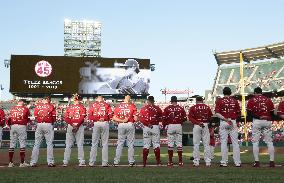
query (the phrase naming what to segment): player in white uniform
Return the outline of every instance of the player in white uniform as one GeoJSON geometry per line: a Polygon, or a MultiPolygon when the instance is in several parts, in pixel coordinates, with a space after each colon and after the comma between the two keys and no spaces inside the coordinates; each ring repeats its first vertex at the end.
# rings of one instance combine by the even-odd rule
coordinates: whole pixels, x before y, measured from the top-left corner
{"type": "Polygon", "coordinates": [[[37,128],[35,134],[35,142],[32,153],[30,165],[35,168],[37,165],[38,158],[40,145],[43,139],[44,138],[45,138],[47,146],[47,159],[48,167],[55,167],[54,160],[53,150],[54,130],[53,124],[56,120],[56,112],[55,108],[50,102],[50,98],[51,97],[47,96],[43,98],[42,103],[38,103],[35,108],[34,113],[35,119],[37,122],[37,128]]]}
{"type": "Polygon", "coordinates": [[[194,148],[193,153],[194,161],[193,159],[194,166],[199,166],[200,156],[200,151],[199,149],[201,138],[203,143],[204,149],[204,158],[206,165],[207,166],[211,166],[210,150],[209,146],[210,136],[209,131],[208,124],[210,121],[212,116],[212,112],[210,108],[210,107],[203,103],[203,98],[199,96],[199,97],[196,98],[196,105],[193,106],[189,109],[188,118],[194,125],[193,132],[193,140],[194,148]]]}
{"type": "Polygon", "coordinates": [[[79,167],[84,167],[86,166],[84,156],[84,150],[83,146],[84,142],[84,130],[85,128],[83,124],[84,123],[84,119],[86,115],[86,108],[80,103],[81,99],[80,95],[75,94],[73,98],[74,99],[74,103],[67,108],[64,116],[64,120],[68,123],[66,135],[66,143],[65,141],[66,146],[64,154],[63,167],[67,166],[70,159],[72,145],[73,146],[74,144],[75,139],[77,144],[78,149],[78,153],[79,167]]]}
{"type": "Polygon", "coordinates": [[[131,97],[127,95],[124,100],[124,102],[120,103],[118,107],[115,108],[113,120],[118,123],[118,139],[116,151],[116,155],[114,159],[114,166],[118,166],[122,152],[125,140],[127,137],[128,151],[128,158],[129,166],[132,167],[135,165],[134,154],[134,148],[135,132],[135,128],[134,124],[138,119],[137,109],[135,105],[130,101],[131,97]]]}
{"type": "Polygon", "coordinates": [[[103,97],[98,95],[97,100],[97,101],[90,106],[88,113],[88,117],[90,121],[90,122],[94,123],[92,137],[92,145],[90,155],[89,166],[93,167],[94,166],[96,161],[97,151],[98,146],[100,137],[101,135],[102,145],[102,166],[107,168],[108,164],[108,149],[109,129],[109,123],[112,117],[113,113],[110,105],[104,101],[103,97]]]}

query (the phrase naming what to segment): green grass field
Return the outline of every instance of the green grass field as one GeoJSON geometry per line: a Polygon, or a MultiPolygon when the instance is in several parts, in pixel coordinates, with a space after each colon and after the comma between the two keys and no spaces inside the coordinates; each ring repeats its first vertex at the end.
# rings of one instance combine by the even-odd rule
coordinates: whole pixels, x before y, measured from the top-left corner
{"type": "MultiPolygon", "coordinates": [[[[140,166],[134,167],[122,166],[124,167],[112,167],[104,168],[99,166],[91,168],[92,167],[85,167],[81,168],[77,166],[77,150],[75,147],[72,152],[71,166],[64,168],[60,166],[62,163],[64,149],[54,149],[55,159],[57,167],[53,168],[47,168],[45,161],[46,161],[45,149],[41,149],[39,162],[40,166],[36,168],[17,168],[19,167],[10,168],[4,167],[0,168],[0,182],[3,183],[26,182],[31,183],[38,182],[42,183],[49,182],[69,183],[82,182],[151,182],[238,182],[284,182],[284,168],[280,167],[270,168],[267,167],[268,157],[264,152],[261,156],[262,168],[252,168],[251,165],[253,158],[251,148],[242,148],[241,158],[243,163],[243,168],[235,168],[232,163],[226,168],[217,167],[220,160],[220,151],[218,148],[212,167],[208,168],[201,163],[201,166],[197,168],[192,166],[192,161],[189,160],[192,155],[192,147],[184,147],[184,167],[155,167],[151,166],[144,168],[140,166]]],[[[276,164],[281,165],[284,161],[284,156],[279,152],[283,149],[277,149],[276,158],[276,164]]],[[[142,148],[136,148],[135,151],[136,156],[135,157],[137,164],[141,164],[141,160],[142,148]]],[[[161,154],[163,163],[166,164],[167,160],[167,148],[162,148],[161,154]]],[[[2,158],[9,156],[7,150],[2,149],[0,152],[2,164],[8,162],[2,158]]],[[[127,165],[127,149],[124,148],[121,164],[127,165]]],[[[108,151],[111,164],[116,150],[112,147],[108,151]]],[[[149,163],[154,165],[154,155],[152,150],[149,157],[149,163]]],[[[85,154],[86,160],[88,163],[89,153],[89,147],[85,147],[85,154]]],[[[98,157],[98,165],[100,165],[101,155],[99,150],[98,157]]],[[[30,148],[27,154],[27,162],[30,158],[30,148]]],[[[15,154],[16,162],[17,163],[18,150],[15,154]]],[[[230,161],[232,162],[232,157],[230,157],[230,161]]],[[[177,160],[176,155],[174,160],[177,160]]]]}

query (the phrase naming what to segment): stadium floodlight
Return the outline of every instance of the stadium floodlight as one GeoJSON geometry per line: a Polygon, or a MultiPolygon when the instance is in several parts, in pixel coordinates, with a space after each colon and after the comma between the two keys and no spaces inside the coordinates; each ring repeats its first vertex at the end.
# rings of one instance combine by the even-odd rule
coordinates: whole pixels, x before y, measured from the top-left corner
{"type": "Polygon", "coordinates": [[[10,60],[6,59],[4,61],[4,66],[7,68],[9,68],[10,64],[10,60]]]}
{"type": "Polygon", "coordinates": [[[97,21],[86,20],[78,21],[73,21],[65,18],[64,23],[64,55],[66,56],[91,57],[100,57],[101,51],[101,23],[97,21]]]}

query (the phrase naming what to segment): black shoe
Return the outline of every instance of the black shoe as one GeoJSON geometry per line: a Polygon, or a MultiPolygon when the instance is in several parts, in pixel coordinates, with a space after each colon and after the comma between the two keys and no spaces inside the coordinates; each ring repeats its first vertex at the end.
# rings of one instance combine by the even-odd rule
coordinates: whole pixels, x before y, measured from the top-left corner
{"type": "Polygon", "coordinates": [[[129,167],[131,167],[135,166],[135,163],[133,162],[131,163],[129,163],[129,167]]]}

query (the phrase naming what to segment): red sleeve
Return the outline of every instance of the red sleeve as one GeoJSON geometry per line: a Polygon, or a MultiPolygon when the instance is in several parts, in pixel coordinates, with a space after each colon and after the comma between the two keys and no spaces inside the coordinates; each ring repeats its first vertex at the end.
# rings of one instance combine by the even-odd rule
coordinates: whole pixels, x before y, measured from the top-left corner
{"type": "Polygon", "coordinates": [[[208,107],[208,118],[212,118],[213,114],[211,109],[212,108],[208,107]]]}
{"type": "Polygon", "coordinates": [[[140,121],[144,124],[146,121],[145,117],[144,119],[145,113],[145,108],[143,108],[145,107],[141,108],[139,115],[139,121],[140,121]]]}
{"type": "Polygon", "coordinates": [[[108,103],[107,105],[107,114],[110,120],[113,116],[113,112],[111,107],[108,103]]]}
{"type": "Polygon", "coordinates": [[[2,126],[2,128],[5,124],[5,114],[3,110],[0,110],[0,126],[2,126]]]}
{"type": "Polygon", "coordinates": [[[221,107],[220,109],[221,101],[219,98],[216,102],[215,109],[215,113],[220,113],[221,107]]]}
{"type": "Polygon", "coordinates": [[[78,119],[79,123],[78,122],[77,127],[79,127],[84,123],[84,119],[86,115],[86,108],[82,105],[80,108],[80,118],[78,119]]]}
{"type": "Polygon", "coordinates": [[[159,122],[162,122],[163,120],[163,112],[159,106],[158,108],[158,112],[159,118],[159,122]]]}
{"type": "Polygon", "coordinates": [[[250,99],[247,104],[247,110],[248,110],[252,111],[253,107],[253,100],[250,99]]]}
{"type": "Polygon", "coordinates": [[[273,111],[274,109],[274,105],[271,99],[268,99],[268,101],[269,111],[273,111]]]}
{"type": "Polygon", "coordinates": [[[281,103],[280,101],[280,105],[279,103],[277,114],[280,115],[284,115],[284,101],[282,101],[281,103]]]}
{"type": "Polygon", "coordinates": [[[88,119],[92,121],[94,120],[93,113],[94,107],[93,109],[93,104],[89,107],[88,114],[88,119]]]}
{"type": "Polygon", "coordinates": [[[195,112],[194,107],[191,107],[189,110],[188,117],[189,121],[190,121],[194,124],[198,125],[201,123],[195,119],[195,112]]]}
{"type": "Polygon", "coordinates": [[[56,109],[52,104],[52,113],[51,111],[52,117],[52,122],[56,122],[56,109]]]}
{"type": "Polygon", "coordinates": [[[118,117],[119,117],[119,113],[120,111],[119,107],[116,107],[114,111],[114,115],[118,117]]]}
{"type": "Polygon", "coordinates": [[[168,118],[169,112],[167,108],[165,108],[163,115],[163,126],[166,127],[164,126],[168,125],[168,118]]]}
{"type": "Polygon", "coordinates": [[[69,114],[70,112],[69,107],[68,107],[65,112],[64,117],[64,121],[68,123],[69,124],[71,124],[71,119],[70,121],[69,114]]]}

